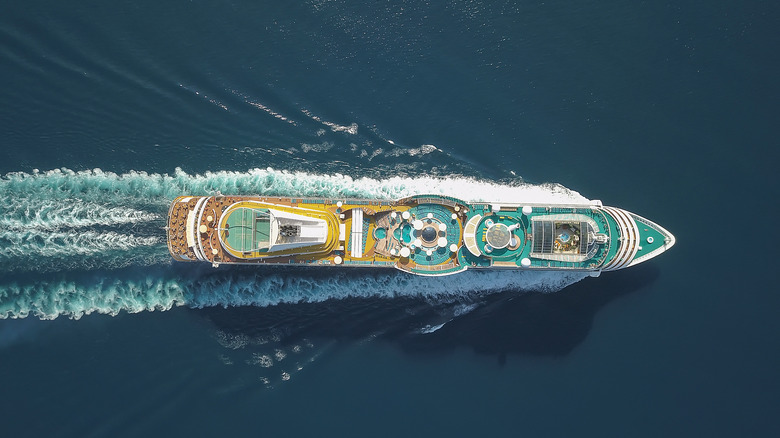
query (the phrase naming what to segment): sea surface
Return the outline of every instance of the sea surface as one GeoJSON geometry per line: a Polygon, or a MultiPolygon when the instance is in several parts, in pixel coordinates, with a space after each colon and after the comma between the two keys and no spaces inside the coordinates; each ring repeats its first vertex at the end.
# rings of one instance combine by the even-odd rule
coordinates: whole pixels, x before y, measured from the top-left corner
{"type": "Polygon", "coordinates": [[[275,437],[523,436],[542,437],[780,436],[780,291],[778,277],[780,42],[778,5],[768,1],[426,1],[58,1],[4,1],[0,15],[0,437],[270,436],[275,437]],[[390,270],[219,267],[171,262],[165,243],[165,214],[175,195],[231,194],[395,198],[417,193],[441,193],[469,200],[576,202],[598,199],[647,217],[676,234],[677,246],[649,263],[594,278],[562,273],[472,272],[430,280],[390,270]]]}

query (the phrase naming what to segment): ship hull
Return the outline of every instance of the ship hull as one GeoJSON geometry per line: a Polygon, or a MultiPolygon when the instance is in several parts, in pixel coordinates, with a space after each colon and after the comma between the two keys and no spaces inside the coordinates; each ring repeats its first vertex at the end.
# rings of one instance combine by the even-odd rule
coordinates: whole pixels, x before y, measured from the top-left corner
{"type": "Polygon", "coordinates": [[[597,276],[599,272],[625,268],[648,260],[671,248],[675,242],[674,235],[653,222],[621,209],[602,206],[598,200],[586,205],[556,205],[468,202],[441,195],[423,195],[394,200],[373,200],[233,196],[218,195],[206,197],[179,197],[172,202],[168,215],[168,249],[176,261],[205,262],[217,267],[223,264],[259,264],[306,265],[326,267],[391,268],[418,275],[433,276],[450,275],[470,269],[506,269],[584,271],[597,276]]]}

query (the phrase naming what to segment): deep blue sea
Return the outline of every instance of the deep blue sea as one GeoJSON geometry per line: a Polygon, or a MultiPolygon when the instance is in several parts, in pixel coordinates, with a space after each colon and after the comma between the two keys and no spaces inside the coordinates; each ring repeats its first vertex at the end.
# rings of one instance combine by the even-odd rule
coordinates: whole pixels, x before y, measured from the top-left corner
{"type": "Polygon", "coordinates": [[[150,436],[355,437],[452,436],[577,437],[780,437],[780,290],[777,285],[779,197],[780,41],[778,5],[769,1],[466,0],[366,1],[79,1],[5,1],[0,11],[0,437],[127,437],[150,436]],[[175,195],[227,194],[391,198],[417,193],[444,193],[469,200],[602,201],[655,220],[677,236],[677,246],[649,263],[593,278],[561,273],[472,272],[436,279],[413,277],[394,270],[220,268],[171,262],[165,243],[165,214],[175,195]]]}

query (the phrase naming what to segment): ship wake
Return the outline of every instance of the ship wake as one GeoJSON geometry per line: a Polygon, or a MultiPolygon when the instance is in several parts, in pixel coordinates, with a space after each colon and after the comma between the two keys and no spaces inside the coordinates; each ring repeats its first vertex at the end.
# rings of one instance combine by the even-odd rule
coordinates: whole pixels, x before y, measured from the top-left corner
{"type": "Polygon", "coordinates": [[[128,268],[106,272],[75,272],[55,275],[45,278],[28,278],[4,284],[0,293],[0,318],[19,318],[34,316],[43,319],[53,319],[62,316],[76,318],[93,313],[116,315],[123,311],[134,313],[143,311],[166,310],[179,306],[198,307],[268,306],[284,303],[317,302],[349,298],[374,298],[417,297],[437,304],[473,300],[485,294],[509,290],[555,292],[587,276],[581,273],[515,271],[511,272],[485,271],[469,271],[453,276],[432,278],[408,275],[391,269],[371,270],[323,270],[259,267],[213,270],[209,267],[193,269],[175,269],[163,267],[144,268],[128,268]]]}
{"type": "Polygon", "coordinates": [[[469,201],[478,201],[587,204],[588,200],[577,193],[557,184],[536,185],[519,182],[504,184],[458,176],[375,179],[258,169],[242,172],[219,171],[192,175],[178,169],[173,174],[151,174],[144,172],[112,173],[97,169],[85,171],[60,170],[10,173],[0,178],[0,271],[5,273],[0,281],[0,319],[33,315],[47,320],[62,315],[77,318],[86,314],[164,310],[176,306],[262,306],[303,301],[314,302],[347,297],[376,297],[413,296],[452,300],[499,290],[557,290],[582,278],[583,274],[552,272],[467,272],[451,277],[427,279],[387,270],[273,270],[214,269],[172,264],[165,243],[165,217],[169,203],[178,195],[207,195],[219,192],[238,195],[345,198],[392,199],[423,193],[450,195],[469,201]]]}

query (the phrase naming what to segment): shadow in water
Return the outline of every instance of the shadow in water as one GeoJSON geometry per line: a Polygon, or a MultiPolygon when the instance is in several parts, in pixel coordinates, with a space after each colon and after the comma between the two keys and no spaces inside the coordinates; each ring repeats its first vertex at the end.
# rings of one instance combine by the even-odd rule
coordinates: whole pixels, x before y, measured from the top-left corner
{"type": "Polygon", "coordinates": [[[587,278],[556,293],[521,293],[509,291],[461,300],[434,301],[416,298],[353,298],[315,303],[283,304],[267,307],[209,308],[194,310],[214,324],[220,332],[232,338],[271,340],[279,347],[296,345],[315,339],[322,342],[378,339],[395,344],[409,353],[429,353],[468,347],[481,354],[497,355],[501,364],[509,354],[558,357],[566,355],[584,340],[591,328],[594,315],[606,304],[620,297],[647,287],[659,277],[659,269],[648,263],[627,270],[605,273],[600,278],[587,278]]]}
{"type": "Polygon", "coordinates": [[[408,351],[432,351],[467,346],[479,353],[498,356],[502,363],[507,354],[543,356],[563,356],[569,353],[586,338],[592,326],[593,318],[600,309],[613,300],[646,287],[656,280],[659,275],[658,268],[650,264],[635,267],[629,270],[605,273],[600,278],[587,278],[556,293],[533,293],[519,294],[508,292],[486,297],[483,304],[466,315],[454,319],[439,330],[426,336],[405,336],[398,341],[408,351]]]}

